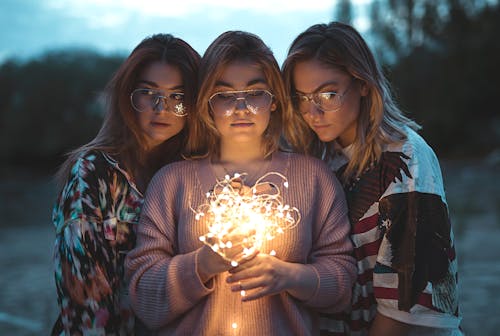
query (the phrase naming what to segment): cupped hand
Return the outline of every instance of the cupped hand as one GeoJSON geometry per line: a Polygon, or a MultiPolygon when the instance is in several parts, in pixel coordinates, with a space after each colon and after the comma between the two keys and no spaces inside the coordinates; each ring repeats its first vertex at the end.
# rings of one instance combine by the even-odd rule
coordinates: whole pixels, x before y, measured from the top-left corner
{"type": "Polygon", "coordinates": [[[226,279],[228,283],[232,283],[231,290],[235,292],[243,290],[247,293],[241,300],[246,301],[256,300],[265,296],[277,294],[289,289],[292,285],[293,279],[292,275],[296,264],[286,262],[267,254],[259,254],[253,258],[247,261],[230,270],[231,275],[226,279]]]}

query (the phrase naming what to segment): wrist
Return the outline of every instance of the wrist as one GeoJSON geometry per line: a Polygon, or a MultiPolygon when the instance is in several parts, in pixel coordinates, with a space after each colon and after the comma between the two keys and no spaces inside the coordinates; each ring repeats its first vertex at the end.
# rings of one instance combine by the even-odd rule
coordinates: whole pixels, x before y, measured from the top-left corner
{"type": "Polygon", "coordinates": [[[197,253],[196,264],[196,271],[202,282],[202,283],[206,284],[208,281],[212,279],[215,274],[211,272],[210,271],[207,266],[209,264],[207,261],[207,250],[205,249],[209,248],[205,245],[199,249],[197,253]]]}

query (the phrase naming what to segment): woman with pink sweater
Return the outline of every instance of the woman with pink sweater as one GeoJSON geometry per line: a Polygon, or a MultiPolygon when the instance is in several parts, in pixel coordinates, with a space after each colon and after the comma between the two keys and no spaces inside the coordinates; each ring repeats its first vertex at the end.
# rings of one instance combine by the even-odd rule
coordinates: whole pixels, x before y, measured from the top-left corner
{"type": "Polygon", "coordinates": [[[163,167],[155,176],[148,187],[139,227],[137,246],[127,257],[126,264],[130,281],[130,293],[133,309],[146,325],[163,335],[319,335],[319,317],[321,313],[339,312],[349,306],[356,268],[352,255],[346,204],[341,186],[322,161],[315,158],[279,151],[280,134],[293,134],[294,120],[286,98],[278,64],[269,48],[255,35],[238,31],[229,31],[218,37],[208,48],[202,59],[197,107],[189,117],[190,131],[187,148],[191,159],[163,167]],[[199,239],[208,232],[211,216],[200,216],[196,209],[207,202],[207,194],[219,192],[217,182],[240,172],[241,178],[233,179],[230,187],[246,195],[264,174],[273,173],[255,194],[279,192],[283,202],[298,209],[300,215],[294,226],[249,252],[239,248],[237,235],[233,236],[236,242],[225,255],[213,245],[205,244],[199,239]],[[283,175],[289,184],[287,189],[283,182],[283,175]]]}

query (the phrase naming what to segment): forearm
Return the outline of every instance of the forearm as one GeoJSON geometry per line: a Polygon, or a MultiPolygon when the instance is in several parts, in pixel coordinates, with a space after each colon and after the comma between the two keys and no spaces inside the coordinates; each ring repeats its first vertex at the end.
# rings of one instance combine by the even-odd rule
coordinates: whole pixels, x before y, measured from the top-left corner
{"type": "Polygon", "coordinates": [[[309,265],[291,263],[290,276],[290,288],[286,291],[294,297],[300,300],[305,301],[309,299],[313,296],[317,289],[319,285],[319,280],[318,276],[313,267],[309,265]]]}
{"type": "Polygon", "coordinates": [[[171,257],[163,256],[157,251],[144,251],[139,249],[133,250],[127,258],[126,265],[131,275],[129,289],[132,304],[138,316],[151,328],[156,329],[171,322],[191,308],[203,297],[210,294],[213,289],[205,287],[196,273],[195,266],[196,251],[171,257]]]}

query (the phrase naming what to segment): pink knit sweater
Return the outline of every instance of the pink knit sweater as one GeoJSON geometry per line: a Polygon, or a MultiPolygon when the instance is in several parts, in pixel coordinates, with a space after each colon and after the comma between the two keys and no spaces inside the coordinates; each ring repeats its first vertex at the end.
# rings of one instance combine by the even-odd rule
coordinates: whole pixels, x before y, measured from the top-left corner
{"type": "MultiPolygon", "coordinates": [[[[208,159],[174,163],[163,168],[154,177],[147,191],[139,227],[137,246],[127,257],[126,264],[130,285],[130,295],[135,312],[150,328],[158,330],[159,335],[319,335],[318,312],[337,312],[349,306],[356,269],[349,237],[349,224],[346,204],[341,186],[325,165],[320,160],[294,154],[276,152],[266,171],[280,172],[286,176],[289,182],[289,189],[282,188],[282,180],[273,181],[283,192],[283,202],[300,209],[302,218],[299,225],[265,244],[269,252],[273,248],[280,259],[296,263],[308,264],[314,269],[318,277],[317,287],[313,296],[306,301],[297,300],[286,292],[252,301],[241,303],[239,293],[231,292],[229,285],[225,282],[228,272],[215,277],[208,288],[202,281],[196,271],[197,251],[202,245],[198,237],[207,232],[205,221],[195,221],[195,213],[190,209],[206,202],[206,194],[222,176],[216,176],[213,168],[208,159]],[[238,323],[238,330],[231,329],[232,322],[238,323]]],[[[256,181],[247,181],[250,185],[256,181]]]]}

